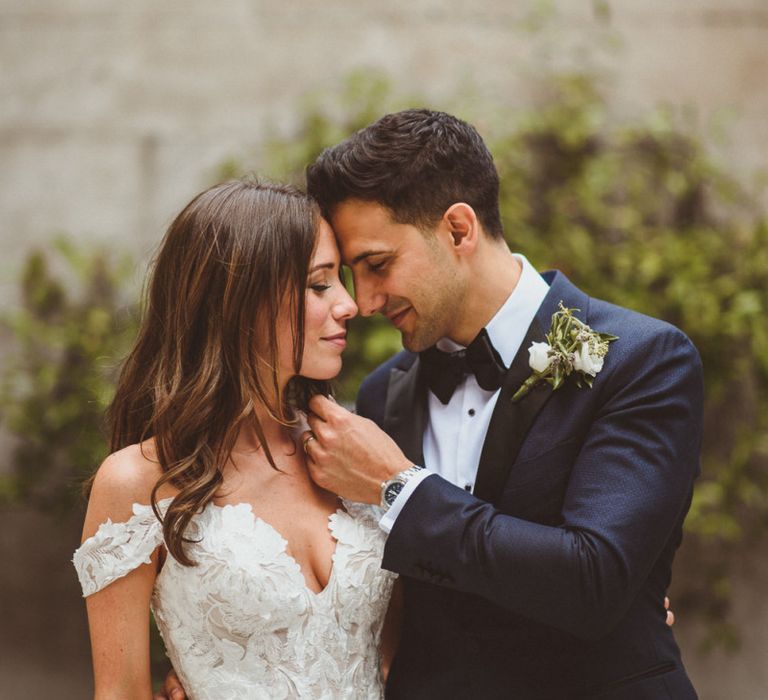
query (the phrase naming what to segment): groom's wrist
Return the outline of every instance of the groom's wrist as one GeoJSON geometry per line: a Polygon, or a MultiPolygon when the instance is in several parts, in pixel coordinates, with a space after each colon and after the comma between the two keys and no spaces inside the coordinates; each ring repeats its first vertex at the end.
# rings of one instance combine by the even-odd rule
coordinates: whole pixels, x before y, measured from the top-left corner
{"type": "Polygon", "coordinates": [[[390,508],[409,480],[425,469],[423,466],[416,465],[412,465],[407,468],[400,471],[395,474],[390,478],[381,483],[380,494],[380,507],[386,511],[390,508]]]}
{"type": "Polygon", "coordinates": [[[380,529],[388,535],[394,527],[408,501],[413,497],[415,492],[421,487],[422,482],[429,480],[435,473],[426,468],[421,470],[407,482],[403,489],[397,497],[394,503],[387,511],[383,512],[379,522],[380,529]]]}

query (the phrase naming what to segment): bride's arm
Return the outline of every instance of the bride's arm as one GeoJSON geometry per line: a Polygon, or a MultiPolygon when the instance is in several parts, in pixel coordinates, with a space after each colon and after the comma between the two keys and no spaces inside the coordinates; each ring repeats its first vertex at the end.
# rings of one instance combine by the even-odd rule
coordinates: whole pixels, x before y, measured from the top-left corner
{"type": "Polygon", "coordinates": [[[399,645],[402,624],[403,606],[402,580],[397,579],[394,584],[388,608],[382,630],[380,645],[382,678],[386,681],[395,654],[399,645]]]}
{"type": "MultiPolygon", "coordinates": [[[[149,646],[149,604],[158,568],[158,548],[151,553],[151,564],[142,564],[86,598],[94,668],[95,700],[147,700],[152,697],[149,646]]],[[[127,454],[123,451],[108,458],[100,468],[93,485],[83,531],[84,541],[96,533],[100,525],[109,519],[114,523],[125,523],[131,519],[133,503],[148,503],[151,480],[147,479],[146,469],[136,464],[135,455],[127,454]]]]}
{"type": "Polygon", "coordinates": [[[95,687],[94,700],[140,699],[147,700],[152,696],[149,649],[149,601],[155,577],[156,553],[152,564],[144,565],[86,599],[92,649],[95,687]]]}

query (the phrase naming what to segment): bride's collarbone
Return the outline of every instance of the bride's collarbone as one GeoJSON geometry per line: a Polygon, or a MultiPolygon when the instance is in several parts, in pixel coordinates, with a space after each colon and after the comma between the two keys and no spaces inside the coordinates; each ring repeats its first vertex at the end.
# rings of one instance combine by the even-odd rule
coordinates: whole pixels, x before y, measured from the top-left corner
{"type": "Polygon", "coordinates": [[[219,505],[248,502],[257,516],[262,511],[285,511],[303,514],[312,511],[332,513],[339,507],[338,497],[316,485],[311,479],[308,472],[303,464],[287,463],[279,466],[283,468],[234,469],[224,474],[224,482],[215,501],[219,505]]]}

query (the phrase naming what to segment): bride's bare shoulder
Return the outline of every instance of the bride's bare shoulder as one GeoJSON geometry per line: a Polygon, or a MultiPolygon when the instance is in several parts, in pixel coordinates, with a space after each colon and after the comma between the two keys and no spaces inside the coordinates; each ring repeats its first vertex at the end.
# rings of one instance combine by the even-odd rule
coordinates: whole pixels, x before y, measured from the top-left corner
{"type": "MultiPolygon", "coordinates": [[[[163,472],[157,457],[154,441],[150,439],[140,444],[133,444],[111,454],[103,461],[96,473],[92,484],[85,524],[84,536],[88,536],[103,522],[108,518],[115,522],[127,521],[131,516],[134,503],[150,505],[152,490],[163,472]]],[[[174,495],[172,487],[162,487],[158,494],[158,500],[174,495]]]]}

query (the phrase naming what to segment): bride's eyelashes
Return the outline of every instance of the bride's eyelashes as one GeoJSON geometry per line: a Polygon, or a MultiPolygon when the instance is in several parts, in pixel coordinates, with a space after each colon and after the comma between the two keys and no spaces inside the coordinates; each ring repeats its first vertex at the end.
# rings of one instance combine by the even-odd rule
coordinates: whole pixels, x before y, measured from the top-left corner
{"type": "MultiPolygon", "coordinates": [[[[331,288],[333,285],[332,281],[325,277],[321,280],[317,280],[309,284],[309,288],[315,292],[321,294],[331,288]]],[[[346,282],[343,270],[340,267],[338,275],[338,280],[345,289],[346,287],[346,282]]]]}
{"type": "Polygon", "coordinates": [[[332,282],[329,278],[328,274],[324,271],[319,274],[314,274],[312,278],[308,282],[308,288],[318,294],[321,294],[331,288],[332,282]]]}

